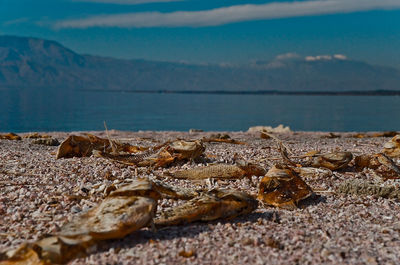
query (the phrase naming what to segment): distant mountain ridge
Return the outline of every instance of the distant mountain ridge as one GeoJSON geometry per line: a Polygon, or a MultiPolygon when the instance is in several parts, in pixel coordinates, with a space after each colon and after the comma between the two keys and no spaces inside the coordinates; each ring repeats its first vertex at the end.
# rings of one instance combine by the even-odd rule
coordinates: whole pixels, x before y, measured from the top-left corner
{"type": "Polygon", "coordinates": [[[400,90],[400,72],[397,68],[376,66],[361,62],[350,60],[341,55],[329,56],[309,56],[304,58],[297,55],[284,55],[267,62],[260,61],[244,65],[200,65],[180,63],[139,60],[125,60],[78,54],[54,41],[26,37],[6,36],[0,36],[0,89],[87,89],[139,91],[266,91],[274,90],[279,91],[349,91],[400,90]]]}

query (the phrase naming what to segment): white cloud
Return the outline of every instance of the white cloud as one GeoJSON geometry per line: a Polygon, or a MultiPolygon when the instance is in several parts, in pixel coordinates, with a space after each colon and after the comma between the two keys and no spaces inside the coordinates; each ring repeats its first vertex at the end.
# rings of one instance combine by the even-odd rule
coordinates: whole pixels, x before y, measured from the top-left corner
{"type": "Polygon", "coordinates": [[[308,1],[280,2],[256,5],[252,4],[231,6],[208,10],[200,11],[179,11],[168,13],[153,12],[131,13],[93,16],[85,18],[59,21],[54,24],[54,28],[74,28],[107,27],[139,28],[150,27],[191,27],[214,26],[243,21],[274,19],[305,16],[345,13],[382,9],[390,10],[400,8],[400,0],[310,0],[308,1]]]}
{"type": "Polygon", "coordinates": [[[306,56],[304,59],[307,61],[313,61],[330,60],[334,59],[341,60],[347,60],[347,56],[342,54],[336,54],[334,55],[324,55],[310,56],[306,56]]]}
{"type": "Polygon", "coordinates": [[[170,2],[174,2],[185,1],[183,0],[71,0],[74,2],[81,2],[100,3],[106,3],[124,5],[131,5],[142,4],[151,3],[170,2]]]}
{"type": "Polygon", "coordinates": [[[286,54],[281,54],[276,56],[275,59],[278,60],[284,60],[299,59],[301,56],[299,54],[295,53],[284,53],[286,54]]]}
{"type": "Polygon", "coordinates": [[[332,56],[336,59],[343,60],[347,60],[347,56],[342,54],[336,54],[332,56]]]}
{"type": "Polygon", "coordinates": [[[6,21],[2,24],[5,26],[6,26],[18,24],[26,23],[30,22],[30,19],[28,18],[18,18],[18,19],[6,21]]]}
{"type": "Polygon", "coordinates": [[[332,58],[332,56],[330,55],[320,55],[316,56],[306,56],[305,59],[307,61],[312,61],[327,60],[331,60],[332,58]]]}

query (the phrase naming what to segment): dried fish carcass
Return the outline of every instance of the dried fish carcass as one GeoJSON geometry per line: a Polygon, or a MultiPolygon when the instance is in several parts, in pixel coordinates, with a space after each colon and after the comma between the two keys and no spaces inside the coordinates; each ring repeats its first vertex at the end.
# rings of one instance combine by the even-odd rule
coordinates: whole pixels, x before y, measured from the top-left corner
{"type": "Polygon", "coordinates": [[[5,264],[44,264],[65,263],[74,258],[85,256],[89,248],[101,240],[121,238],[135,231],[152,223],[155,213],[157,205],[157,201],[160,196],[158,192],[154,191],[152,182],[144,179],[139,179],[128,185],[124,186],[114,191],[97,206],[90,210],[77,216],[70,222],[61,227],[61,231],[57,235],[44,238],[36,242],[22,245],[14,251],[10,251],[4,254],[0,254],[0,262],[2,258],[5,264]]]}
{"type": "Polygon", "coordinates": [[[348,152],[331,152],[333,153],[329,153],[313,157],[311,164],[312,167],[321,167],[333,170],[343,169],[344,168],[349,164],[353,157],[352,153],[348,152]]]}
{"type": "Polygon", "coordinates": [[[266,174],[265,170],[261,167],[257,165],[250,163],[239,163],[235,165],[223,164],[218,164],[197,168],[172,172],[167,172],[165,175],[180,179],[198,180],[203,179],[213,178],[220,179],[240,179],[245,177],[249,178],[253,176],[262,176],[266,174]]]}
{"type": "Polygon", "coordinates": [[[90,134],[86,134],[86,136],[71,135],[61,143],[57,151],[56,158],[58,159],[63,157],[67,158],[74,157],[81,157],[90,156],[94,150],[101,151],[107,153],[117,152],[134,153],[146,150],[149,148],[135,146],[125,143],[121,143],[114,141],[98,137],[90,134]]]}
{"type": "Polygon", "coordinates": [[[153,148],[141,153],[137,154],[117,154],[117,155],[105,152],[96,152],[95,155],[128,165],[133,165],[143,167],[151,166],[156,168],[161,167],[166,167],[172,164],[173,162],[194,159],[202,155],[205,149],[200,141],[188,141],[178,140],[171,143],[166,143],[160,146],[153,148]]]}
{"type": "Polygon", "coordinates": [[[365,168],[369,168],[374,170],[380,176],[385,180],[390,179],[396,179],[400,178],[400,168],[395,164],[391,158],[386,155],[382,153],[371,155],[363,155],[355,157],[355,165],[358,170],[361,170],[365,168]]]}
{"type": "Polygon", "coordinates": [[[109,145],[109,141],[105,139],[100,138],[93,135],[83,136],[71,135],[61,143],[57,151],[56,157],[57,159],[65,157],[65,158],[90,156],[93,150],[106,149],[109,145]]]}
{"type": "Polygon", "coordinates": [[[172,186],[158,180],[152,180],[153,185],[154,189],[160,193],[161,197],[166,198],[179,199],[184,200],[188,200],[193,198],[199,196],[200,192],[195,190],[181,187],[177,186],[172,186]]]}
{"type": "Polygon", "coordinates": [[[297,167],[299,168],[294,168],[294,171],[298,173],[301,177],[306,178],[315,178],[319,177],[324,178],[331,177],[333,174],[331,170],[330,169],[322,168],[304,167],[297,167]]]}
{"type": "Polygon", "coordinates": [[[256,209],[259,203],[253,197],[246,193],[233,190],[219,190],[215,189],[204,193],[199,196],[188,201],[183,204],[168,210],[161,212],[160,216],[155,219],[155,224],[159,226],[172,225],[178,225],[185,224],[197,221],[210,221],[218,219],[229,219],[241,215],[250,213],[256,209]]]}
{"type": "Polygon", "coordinates": [[[392,139],[384,144],[384,147],[382,152],[392,158],[400,158],[400,134],[395,136],[392,139]]]}
{"type": "Polygon", "coordinates": [[[51,146],[58,146],[60,144],[58,140],[54,138],[48,137],[50,138],[37,138],[32,141],[33,144],[37,144],[51,146]]]}
{"type": "Polygon", "coordinates": [[[46,134],[40,134],[36,132],[35,133],[31,133],[27,135],[22,136],[25,138],[32,139],[50,138],[51,138],[51,136],[46,134]]]}
{"type": "Polygon", "coordinates": [[[21,140],[22,138],[18,135],[14,133],[9,133],[5,134],[0,134],[0,139],[15,140],[21,140]]]}
{"type": "Polygon", "coordinates": [[[4,260],[0,256],[0,264],[14,265],[19,264],[39,265],[56,264],[64,264],[75,258],[83,257],[87,255],[87,250],[93,243],[93,242],[90,236],[83,237],[78,240],[54,236],[50,236],[33,243],[23,243],[17,248],[3,254],[4,260]]]}
{"type": "Polygon", "coordinates": [[[70,238],[76,238],[81,236],[88,235],[96,240],[100,240],[123,237],[132,232],[150,224],[157,208],[157,201],[159,194],[153,190],[152,183],[147,180],[137,180],[136,182],[122,187],[112,192],[96,207],[83,214],[79,215],[73,220],[62,227],[59,235],[70,238]]]}
{"type": "Polygon", "coordinates": [[[171,153],[171,155],[177,158],[177,160],[195,159],[202,155],[204,153],[205,149],[204,145],[199,140],[193,141],[176,140],[167,146],[167,150],[171,153]]]}
{"type": "Polygon", "coordinates": [[[219,134],[213,134],[209,136],[211,137],[205,137],[201,140],[204,142],[208,142],[223,143],[238,144],[242,145],[245,144],[245,143],[231,138],[228,134],[223,134],[217,133],[219,134]]]}
{"type": "Polygon", "coordinates": [[[300,177],[292,168],[284,166],[279,165],[275,165],[270,169],[261,181],[259,188],[258,199],[267,205],[288,209],[296,209],[299,202],[307,198],[313,194],[312,190],[300,177]]]}

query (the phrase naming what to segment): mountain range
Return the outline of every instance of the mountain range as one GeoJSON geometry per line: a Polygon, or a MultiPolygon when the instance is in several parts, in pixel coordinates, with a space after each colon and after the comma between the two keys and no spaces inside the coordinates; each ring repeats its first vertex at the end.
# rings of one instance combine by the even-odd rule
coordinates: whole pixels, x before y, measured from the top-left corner
{"type": "Polygon", "coordinates": [[[237,65],[231,64],[193,64],[174,62],[164,62],[141,60],[127,60],[79,54],[54,41],[35,38],[2,35],[0,39],[0,89],[80,89],[140,91],[269,91],[304,91],[308,92],[319,91],[368,91],[383,90],[400,91],[400,70],[392,67],[383,67],[349,59],[343,55],[308,56],[304,57],[294,54],[281,55],[270,61],[258,61],[246,64],[237,65]]]}

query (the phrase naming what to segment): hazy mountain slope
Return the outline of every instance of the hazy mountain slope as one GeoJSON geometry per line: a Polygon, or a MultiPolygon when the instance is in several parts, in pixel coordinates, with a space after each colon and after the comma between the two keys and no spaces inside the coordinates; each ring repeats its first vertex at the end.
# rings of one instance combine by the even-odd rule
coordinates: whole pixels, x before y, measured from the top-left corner
{"type": "Polygon", "coordinates": [[[258,62],[251,64],[238,66],[194,65],[179,63],[159,62],[140,60],[123,60],[86,55],[80,55],[53,41],[31,38],[8,36],[0,36],[0,88],[37,89],[51,88],[56,89],[96,89],[119,90],[217,90],[244,91],[261,90],[304,91],[379,90],[400,90],[400,71],[394,68],[374,66],[362,62],[333,58],[329,59],[307,60],[301,57],[289,58],[278,58],[270,62],[258,62]]]}

